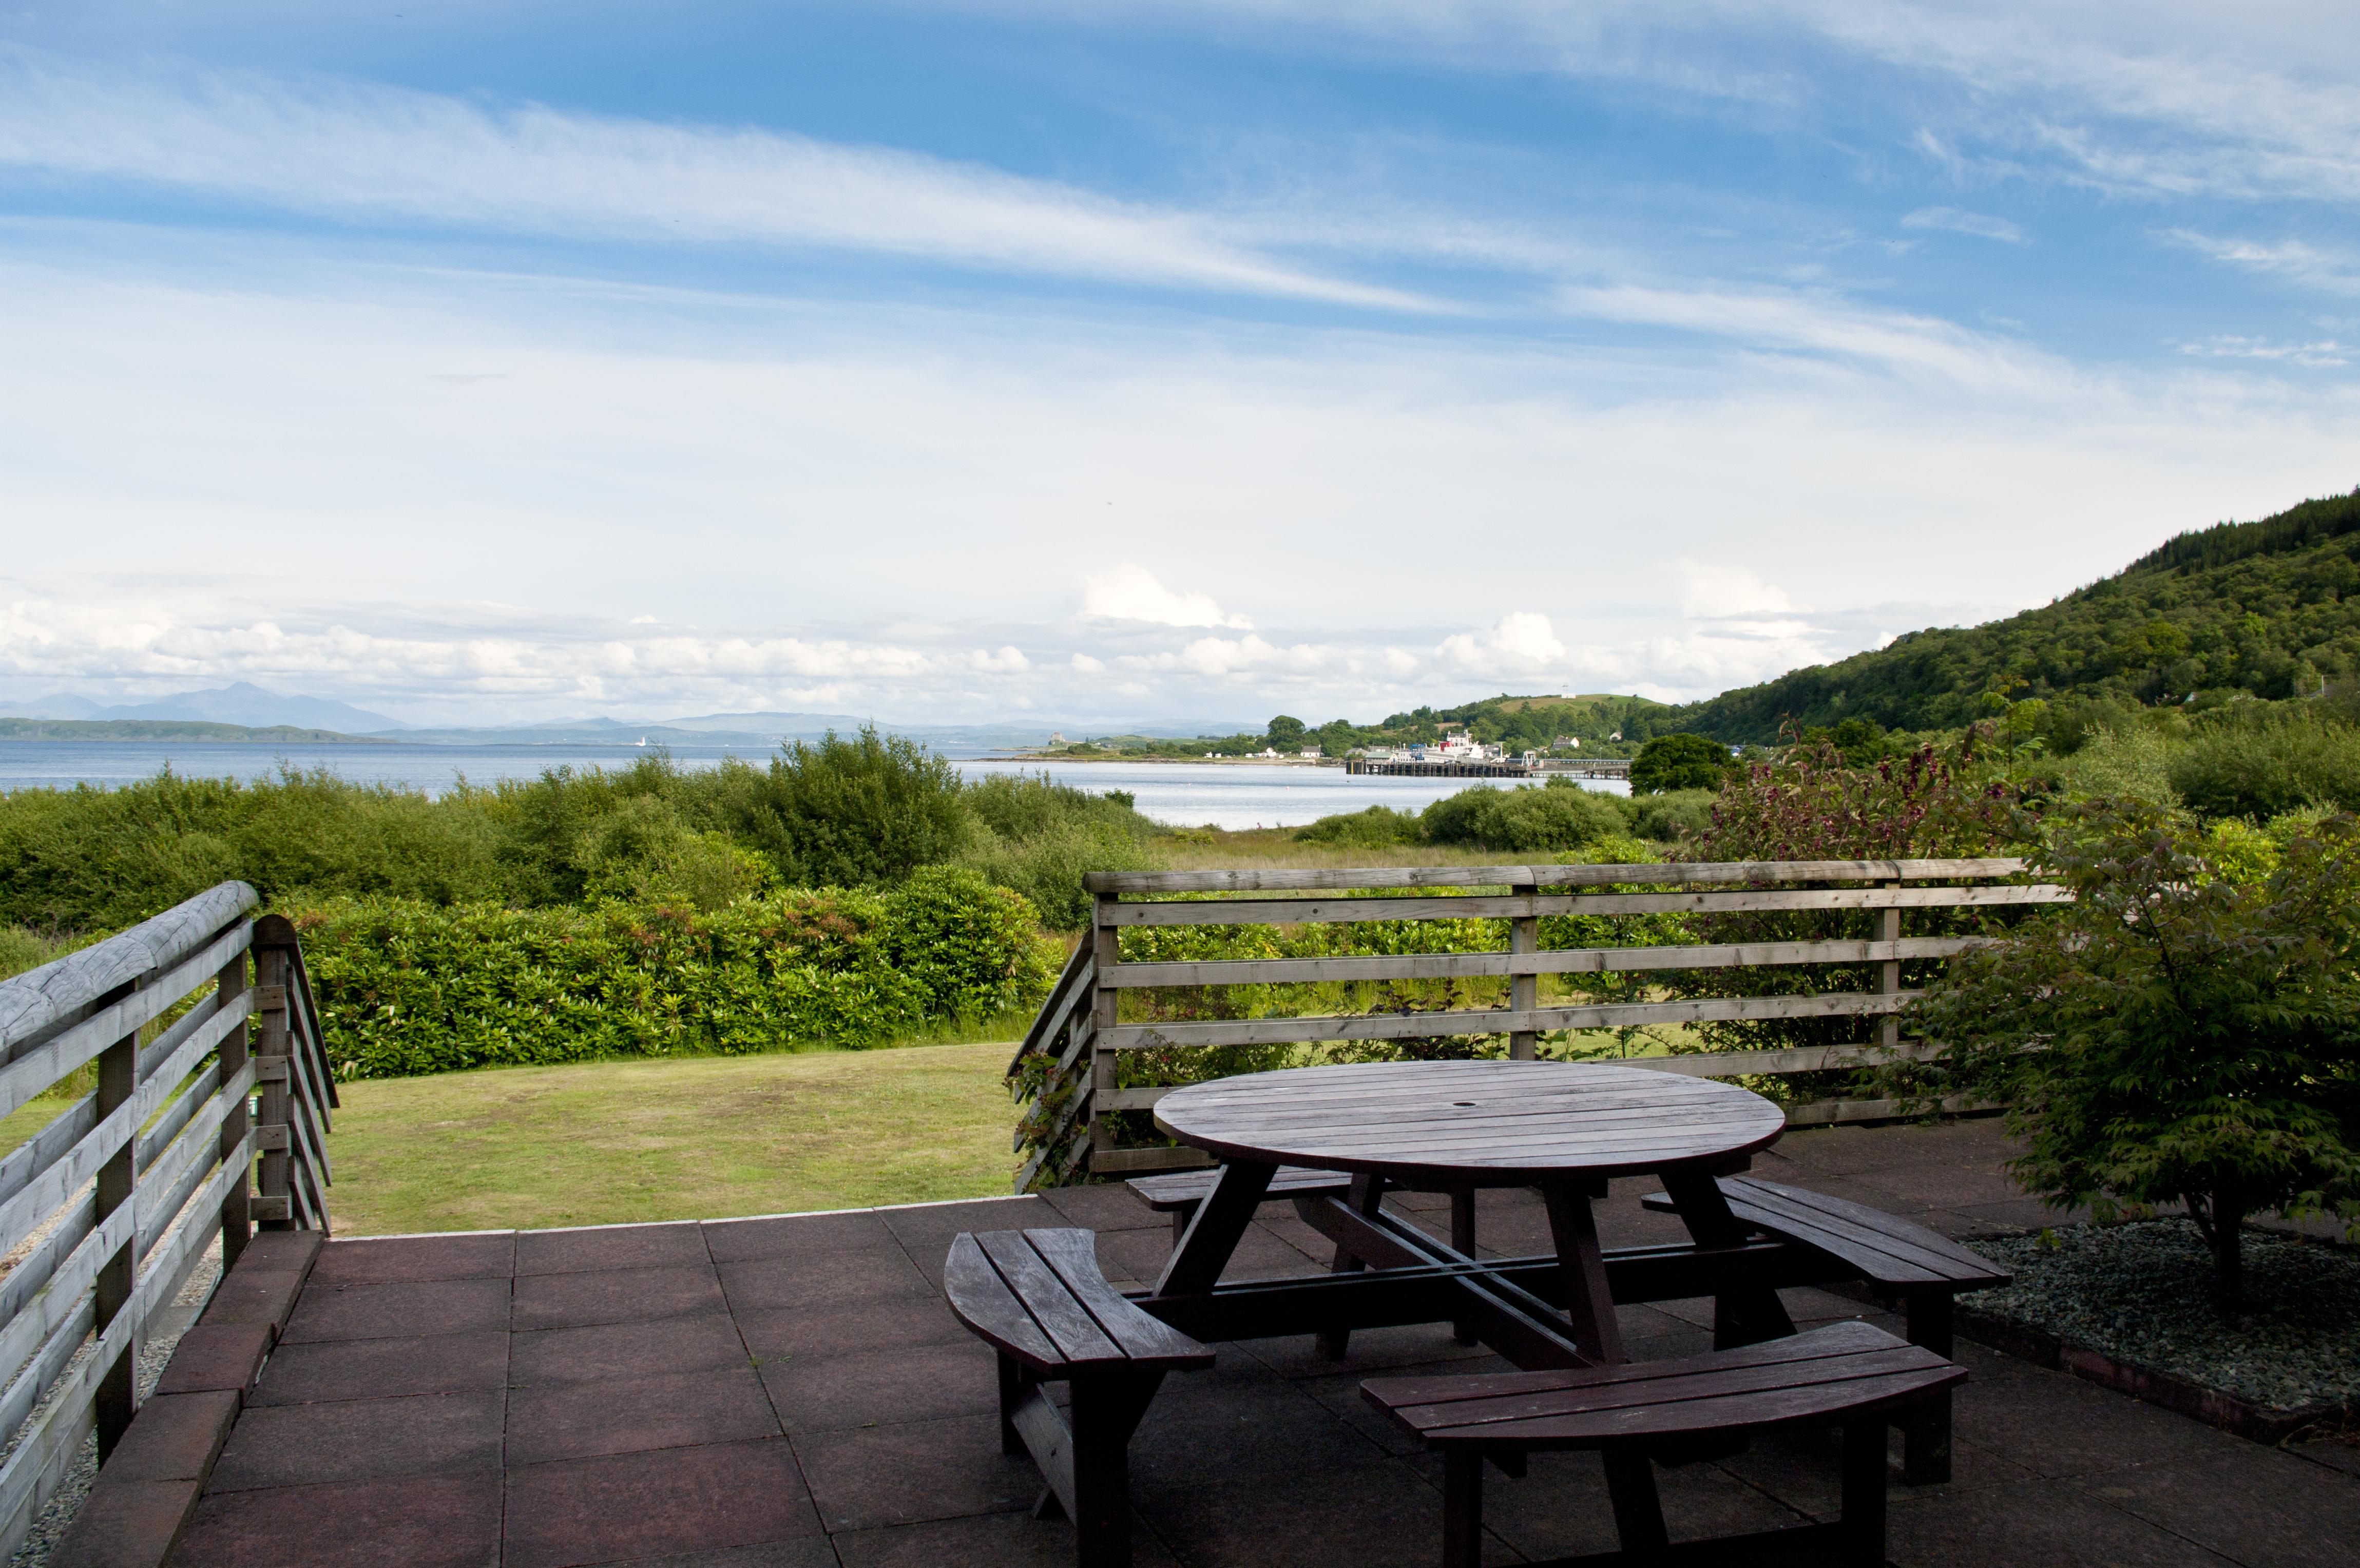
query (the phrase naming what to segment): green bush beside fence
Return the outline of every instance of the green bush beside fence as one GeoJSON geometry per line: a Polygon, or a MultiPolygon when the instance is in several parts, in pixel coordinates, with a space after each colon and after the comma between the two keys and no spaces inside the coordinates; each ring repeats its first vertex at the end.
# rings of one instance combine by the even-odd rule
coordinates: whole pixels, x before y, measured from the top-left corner
{"type": "Polygon", "coordinates": [[[408,899],[332,899],[295,916],[339,1078],[379,1078],[504,1064],[552,1063],[596,1058],[752,1052],[811,1046],[872,1047],[933,1028],[1037,1007],[1062,957],[1058,943],[1039,937],[1033,911],[1022,897],[961,869],[923,870],[889,893],[825,889],[748,898],[717,910],[617,902],[528,910],[481,905],[442,906],[408,899]]]}

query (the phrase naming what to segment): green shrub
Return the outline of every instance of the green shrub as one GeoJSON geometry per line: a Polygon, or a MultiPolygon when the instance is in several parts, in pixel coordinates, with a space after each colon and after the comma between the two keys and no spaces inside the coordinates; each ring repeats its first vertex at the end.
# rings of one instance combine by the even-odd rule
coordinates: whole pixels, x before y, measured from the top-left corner
{"type": "Polygon", "coordinates": [[[1632,832],[1642,839],[1675,844],[1691,837],[1699,837],[1711,829],[1716,791],[1699,788],[1668,791],[1633,798],[1632,832]]]}
{"type": "MultiPolygon", "coordinates": [[[[1631,767],[1630,780],[1633,795],[1647,795],[1668,791],[1717,788],[1732,773],[1735,764],[1727,747],[1703,736],[1685,733],[1655,737],[1641,747],[1631,767]]],[[[1862,744],[1874,744],[1874,740],[1863,740],[1862,744]]]]}
{"type": "Polygon", "coordinates": [[[1375,804],[1358,812],[1325,816],[1295,832],[1295,841],[1352,849],[1378,849],[1419,842],[1424,833],[1419,815],[1375,804]]]}
{"type": "Polygon", "coordinates": [[[2103,1220],[2130,1206],[2181,1201],[2213,1249],[2217,1294],[2234,1310],[2241,1291],[2241,1226],[2250,1212],[2333,1213],[2360,1228],[2360,1006],[2351,957],[2360,942],[2360,824],[2342,815],[2291,828],[2281,845],[2251,829],[2200,835],[2184,821],[2145,803],[2103,801],[2060,809],[2047,820],[2046,869],[2073,890],[2074,901],[2045,909],[2004,946],[1962,956],[1911,1010],[1928,1036],[1950,1047],[1932,1072],[1936,1087],[2002,1099],[2028,1149],[2012,1167],[2025,1183],[2060,1207],[2088,1205],[2103,1220]]]}
{"type": "Polygon", "coordinates": [[[2095,729],[2058,768],[2059,784],[2068,793],[2109,798],[2144,800],[2168,808],[2179,806],[2181,798],[2170,781],[2170,746],[2162,733],[2152,725],[2135,721],[2122,726],[2095,729]]]}
{"type": "Polygon", "coordinates": [[[606,1057],[749,1052],[809,1046],[873,1047],[940,1024],[987,1018],[1038,1005],[1061,955],[1036,933],[1030,905],[968,872],[938,867],[917,872],[890,892],[827,890],[745,898],[718,910],[609,902],[585,907],[519,910],[478,904],[443,907],[407,899],[334,899],[297,915],[332,1059],[341,1078],[387,1077],[497,1064],[546,1063],[606,1057]]]}
{"type": "Polygon", "coordinates": [[[1429,805],[1420,819],[1425,838],[1434,843],[1469,845],[1519,853],[1568,850],[1595,839],[1622,835],[1627,828],[1624,817],[1609,799],[1558,777],[1543,786],[1519,785],[1505,791],[1485,786],[1467,789],[1429,805]]]}
{"type": "Polygon", "coordinates": [[[2311,806],[2360,810],[2360,728],[2322,719],[2302,711],[2239,704],[2207,716],[2190,740],[2168,759],[2168,780],[2188,806],[2205,817],[2245,817],[2259,822],[2311,806]]]}

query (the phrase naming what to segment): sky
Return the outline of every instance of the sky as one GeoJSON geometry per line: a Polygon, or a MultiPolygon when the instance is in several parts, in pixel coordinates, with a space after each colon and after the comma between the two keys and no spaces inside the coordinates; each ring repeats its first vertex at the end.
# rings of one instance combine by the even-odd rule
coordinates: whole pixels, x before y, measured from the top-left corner
{"type": "Polygon", "coordinates": [[[415,724],[806,710],[924,722],[1356,718],[1497,693],[1621,691],[1681,701],[2070,592],[2176,533],[2360,485],[2360,13],[2325,4],[1542,4],[1533,0],[865,0],[858,5],[611,0],[80,0],[0,11],[0,706],[60,691],[119,702],[234,681],[341,698],[415,724]]]}

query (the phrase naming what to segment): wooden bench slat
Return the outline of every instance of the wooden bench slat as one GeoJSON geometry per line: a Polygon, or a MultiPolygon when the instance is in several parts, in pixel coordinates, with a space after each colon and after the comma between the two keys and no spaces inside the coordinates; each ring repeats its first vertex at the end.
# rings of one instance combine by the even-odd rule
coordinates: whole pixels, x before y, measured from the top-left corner
{"type": "Polygon", "coordinates": [[[1124,1351],[1107,1333],[1028,1243],[1022,1232],[1000,1231],[977,1234],[978,1244],[1014,1295],[1057,1349],[1066,1365],[1124,1359],[1124,1351]]]}
{"type": "Polygon", "coordinates": [[[1874,1414],[1914,1400],[1962,1379],[1964,1370],[1952,1367],[1950,1376],[1925,1369],[1880,1376],[1689,1401],[1669,1406],[1612,1409],[1537,1420],[1510,1428],[1492,1427],[1428,1434],[1428,1441],[1444,1449],[1460,1444],[1499,1442],[1505,1436],[1528,1448],[1551,1444],[1579,1448],[1617,1441],[1676,1438],[1874,1414]]]}
{"type": "MultiPolygon", "coordinates": [[[[1217,1168],[1204,1170],[1134,1179],[1126,1184],[1153,1212],[1163,1212],[1195,1207],[1210,1191],[1218,1173],[1217,1168]]],[[[1349,1174],[1307,1167],[1287,1166],[1279,1168],[1267,1190],[1268,1199],[1348,1193],[1349,1174]]]]}
{"type": "MultiPolygon", "coordinates": [[[[1751,1178],[1721,1178],[1721,1188],[1738,1221],[1823,1250],[1856,1268],[1873,1282],[1895,1287],[1933,1285],[1968,1290],[2007,1282],[2011,1276],[1977,1254],[1915,1223],[1848,1201],[1751,1178]]],[[[1653,1194],[1643,1200],[1643,1206],[1662,1212],[1677,1209],[1666,1194],[1653,1194]]]]}
{"type": "MultiPolygon", "coordinates": [[[[1586,1369],[1579,1376],[1582,1381],[1601,1386],[1647,1382],[1703,1365],[1734,1368],[1784,1365],[1878,1349],[1898,1342],[1874,1324],[1850,1319],[1804,1333],[1674,1360],[1624,1363],[1586,1369]]],[[[1534,1371],[1488,1374],[1450,1374],[1426,1377],[1392,1377],[1370,1380],[1382,1386],[1388,1405],[1438,1405],[1453,1398],[1480,1398],[1494,1394],[1527,1393],[1566,1387],[1569,1374],[1557,1368],[1534,1371]]]]}
{"type": "Polygon", "coordinates": [[[945,1271],[945,1294],[955,1316],[978,1336],[1038,1370],[1060,1366],[1064,1357],[1010,1288],[971,1234],[956,1236],[947,1255],[945,1271]]]}
{"type": "Polygon", "coordinates": [[[1025,1240],[1122,1354],[1133,1362],[1176,1370],[1209,1367],[1214,1362],[1214,1352],[1145,1312],[1106,1282],[1096,1257],[1094,1233],[1073,1229],[1036,1229],[1022,1233],[1025,1240]]]}
{"type": "Polygon", "coordinates": [[[1798,1223],[1807,1221],[1841,1234],[1852,1228],[1867,1233],[1861,1245],[1883,1247],[1897,1259],[1907,1260],[1965,1288],[2005,1282],[2012,1277],[1982,1255],[1927,1227],[1851,1201],[1750,1177],[1729,1179],[1743,1190],[1748,1203],[1768,1212],[1786,1211],[1798,1223]]]}
{"type": "Polygon", "coordinates": [[[1405,1426],[1425,1433],[1445,1431],[1466,1433],[1480,1427],[1521,1423],[1534,1419],[1625,1411],[1639,1417],[1655,1409],[1732,1397],[1830,1386],[1894,1374],[1926,1371],[1930,1352],[1898,1343],[1891,1347],[1797,1361],[1733,1368],[1712,1367],[1635,1382],[1573,1387],[1396,1409],[1396,1419],[1405,1426]]]}
{"type": "Polygon", "coordinates": [[[1935,1392],[1964,1379],[1965,1371],[1945,1358],[1863,1323],[1852,1321],[1772,1342],[1672,1361],[1539,1373],[1367,1380],[1363,1395],[1410,1433],[1436,1445],[1572,1446],[1734,1430],[1874,1411],[1935,1392]]]}

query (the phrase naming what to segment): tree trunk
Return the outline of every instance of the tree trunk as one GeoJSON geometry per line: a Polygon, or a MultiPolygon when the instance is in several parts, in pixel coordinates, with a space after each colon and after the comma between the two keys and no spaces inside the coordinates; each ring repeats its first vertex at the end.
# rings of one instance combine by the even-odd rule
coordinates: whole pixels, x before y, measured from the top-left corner
{"type": "Polygon", "coordinates": [[[2241,1195],[2225,1184],[2202,1196],[2202,1213],[2198,1224],[2213,1255],[2212,1292],[2215,1302],[2223,1312],[2234,1315],[2242,1310],[2243,1287],[2242,1221],[2246,1211],[2241,1195]]]}

